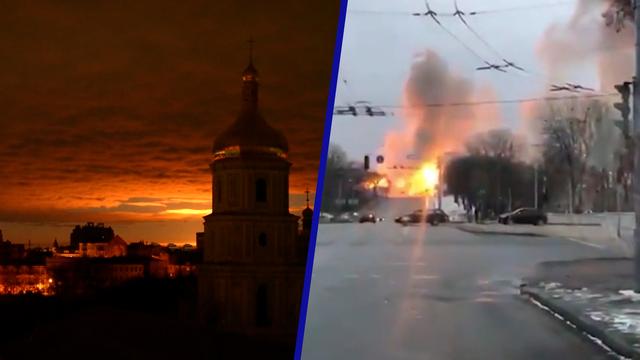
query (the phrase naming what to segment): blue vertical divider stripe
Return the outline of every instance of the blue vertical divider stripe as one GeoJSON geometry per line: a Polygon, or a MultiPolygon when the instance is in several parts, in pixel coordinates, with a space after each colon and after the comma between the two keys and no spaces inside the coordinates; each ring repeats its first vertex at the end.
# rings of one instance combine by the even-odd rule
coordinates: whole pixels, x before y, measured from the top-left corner
{"type": "Polygon", "coordinates": [[[335,100],[335,95],[337,86],[343,35],[347,9],[347,0],[341,0],[340,5],[340,11],[335,46],[332,69],[332,74],[327,104],[326,115],[322,146],[315,196],[313,220],[305,272],[305,278],[301,302],[296,343],[295,360],[300,359],[302,355],[302,350],[311,282],[314,256],[315,251],[321,205],[322,193],[324,181],[326,162],[330,138],[331,125],[335,100]]]}

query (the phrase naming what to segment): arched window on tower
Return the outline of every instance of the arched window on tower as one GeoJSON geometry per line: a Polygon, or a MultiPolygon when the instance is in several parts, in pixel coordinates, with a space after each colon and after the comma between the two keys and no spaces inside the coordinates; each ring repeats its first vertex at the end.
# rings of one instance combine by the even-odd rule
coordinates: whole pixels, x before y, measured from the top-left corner
{"type": "Polygon", "coordinates": [[[258,238],[258,242],[261,248],[262,247],[266,247],[267,245],[267,235],[264,233],[260,233],[258,238]]]}
{"type": "Polygon", "coordinates": [[[265,179],[261,178],[260,178],[256,180],[255,187],[256,202],[264,203],[267,202],[267,183],[265,179]]]}
{"type": "Polygon", "coordinates": [[[271,321],[269,316],[268,289],[264,283],[258,286],[256,293],[256,325],[260,327],[265,327],[271,325],[271,321]]]}

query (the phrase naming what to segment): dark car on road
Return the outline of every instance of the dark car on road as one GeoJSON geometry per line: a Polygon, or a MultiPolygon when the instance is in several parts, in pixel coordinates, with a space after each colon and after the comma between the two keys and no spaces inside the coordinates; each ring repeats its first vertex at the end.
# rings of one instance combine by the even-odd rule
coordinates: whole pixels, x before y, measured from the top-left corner
{"type": "Polygon", "coordinates": [[[437,225],[440,223],[445,223],[449,221],[449,217],[443,210],[439,209],[430,209],[425,216],[423,210],[417,210],[412,213],[395,218],[395,223],[399,223],[404,225],[414,223],[419,223],[426,222],[432,225],[437,225]]]}
{"type": "Polygon", "coordinates": [[[335,223],[352,223],[354,222],[357,215],[357,213],[350,213],[346,212],[334,217],[330,217],[330,222],[335,223]]]}
{"type": "Polygon", "coordinates": [[[539,210],[534,208],[521,208],[514,211],[502,214],[498,217],[498,222],[502,224],[525,224],[540,225],[547,224],[548,220],[546,214],[539,210]]]}
{"type": "Polygon", "coordinates": [[[440,223],[445,223],[449,222],[449,217],[443,210],[439,209],[434,209],[430,210],[426,217],[426,222],[432,225],[437,225],[440,223]]]}
{"type": "Polygon", "coordinates": [[[397,217],[394,221],[397,223],[404,224],[402,225],[419,223],[423,222],[424,218],[421,213],[414,212],[409,214],[408,214],[397,217]]]}
{"type": "Polygon", "coordinates": [[[364,215],[359,219],[360,224],[361,223],[365,223],[367,222],[374,223],[382,221],[384,219],[376,217],[376,215],[372,213],[369,213],[364,215]]]}

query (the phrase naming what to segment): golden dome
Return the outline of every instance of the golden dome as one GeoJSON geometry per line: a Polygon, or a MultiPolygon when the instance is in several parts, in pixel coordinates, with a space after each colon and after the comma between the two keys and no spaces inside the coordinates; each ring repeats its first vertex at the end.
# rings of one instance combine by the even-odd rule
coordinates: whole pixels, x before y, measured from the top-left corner
{"type": "Polygon", "coordinates": [[[216,157],[222,157],[237,156],[240,154],[256,153],[265,154],[274,154],[285,158],[288,151],[288,143],[286,138],[283,133],[269,125],[259,112],[258,105],[258,73],[251,60],[249,64],[242,74],[242,109],[239,115],[234,122],[215,139],[213,147],[213,152],[216,157]]]}
{"type": "Polygon", "coordinates": [[[269,149],[278,150],[288,153],[288,143],[286,137],[278,130],[270,126],[258,112],[242,112],[234,122],[216,138],[213,148],[213,152],[217,153],[229,148],[238,148],[241,152],[246,151],[265,150],[269,149]]]}

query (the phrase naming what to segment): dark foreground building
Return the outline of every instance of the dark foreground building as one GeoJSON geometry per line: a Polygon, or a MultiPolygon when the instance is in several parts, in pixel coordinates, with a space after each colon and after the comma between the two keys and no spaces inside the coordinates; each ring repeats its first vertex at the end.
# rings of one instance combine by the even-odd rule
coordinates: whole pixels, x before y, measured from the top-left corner
{"type": "Polygon", "coordinates": [[[298,217],[289,212],[289,174],[291,163],[287,160],[288,144],[283,134],[270,126],[262,117],[258,108],[258,74],[251,61],[242,76],[242,109],[235,122],[214,141],[211,167],[213,178],[212,213],[204,218],[205,233],[203,238],[204,256],[199,272],[199,306],[202,319],[219,332],[295,341],[309,238],[298,236],[298,217]]]}

